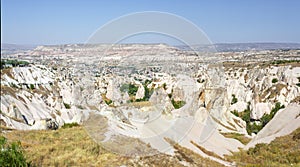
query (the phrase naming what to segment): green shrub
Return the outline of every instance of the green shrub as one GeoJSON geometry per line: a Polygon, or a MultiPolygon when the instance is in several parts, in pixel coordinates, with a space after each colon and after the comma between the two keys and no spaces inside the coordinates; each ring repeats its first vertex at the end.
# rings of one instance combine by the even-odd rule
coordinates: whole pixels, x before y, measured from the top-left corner
{"type": "Polygon", "coordinates": [[[153,93],[154,90],[152,89],[150,89],[146,86],[148,85],[144,85],[145,92],[144,96],[143,101],[148,101],[153,93]]]}
{"type": "Polygon", "coordinates": [[[128,92],[129,86],[129,84],[124,84],[120,87],[120,91],[123,92],[128,92]]]}
{"type": "Polygon", "coordinates": [[[300,77],[297,77],[299,83],[295,84],[299,87],[300,87],[300,77]]]}
{"type": "Polygon", "coordinates": [[[71,108],[70,104],[64,103],[63,103],[66,109],[70,109],[71,108]]]}
{"type": "Polygon", "coordinates": [[[237,110],[233,110],[235,111],[231,111],[231,113],[238,117],[239,117],[239,114],[237,110]]]}
{"type": "Polygon", "coordinates": [[[104,100],[107,105],[110,105],[112,102],[112,100],[108,99],[106,99],[104,100]]]}
{"type": "Polygon", "coordinates": [[[167,86],[166,83],[163,83],[162,88],[163,86],[164,90],[167,90],[167,86]]]}
{"type": "Polygon", "coordinates": [[[186,104],[185,101],[175,101],[173,98],[171,101],[175,109],[179,109],[180,108],[186,104]]]}
{"type": "Polygon", "coordinates": [[[129,95],[131,95],[135,96],[138,90],[138,86],[137,86],[133,84],[124,84],[120,87],[120,91],[123,92],[128,92],[129,95]]]}
{"type": "Polygon", "coordinates": [[[200,78],[196,80],[198,81],[196,82],[200,83],[204,83],[206,81],[203,79],[201,80],[200,78]]]}
{"type": "Polygon", "coordinates": [[[34,84],[30,84],[30,88],[31,90],[35,89],[35,88],[34,84]]]}
{"type": "Polygon", "coordinates": [[[246,127],[247,133],[250,135],[253,133],[257,134],[263,127],[261,124],[256,124],[256,122],[247,122],[246,127]]]}
{"type": "Polygon", "coordinates": [[[66,128],[70,128],[79,126],[80,125],[76,122],[72,122],[74,123],[65,123],[61,128],[65,129],[66,128]]]}
{"type": "Polygon", "coordinates": [[[238,99],[236,98],[235,94],[232,94],[232,98],[231,105],[237,103],[238,99]]]}
{"type": "Polygon", "coordinates": [[[86,109],[81,105],[77,105],[75,106],[79,109],[86,109]]]}
{"type": "Polygon", "coordinates": [[[30,63],[26,61],[21,61],[14,59],[16,60],[1,59],[1,68],[2,70],[5,66],[6,65],[10,64],[11,65],[14,67],[19,66],[17,65],[22,65],[26,66],[30,63]]]}
{"type": "Polygon", "coordinates": [[[270,64],[278,65],[279,64],[292,63],[294,62],[299,63],[300,61],[300,60],[277,60],[273,62],[270,64]]]}
{"type": "Polygon", "coordinates": [[[277,83],[278,81],[278,79],[277,78],[273,78],[272,81],[272,83],[277,83]]]}
{"type": "Polygon", "coordinates": [[[19,141],[15,142],[13,142],[10,144],[8,144],[6,138],[2,136],[0,136],[0,165],[6,167],[16,166],[17,167],[23,167],[30,166],[30,162],[27,162],[25,157],[23,153],[23,150],[19,141]]]}
{"type": "Polygon", "coordinates": [[[18,87],[16,84],[12,83],[10,83],[11,87],[15,88],[19,88],[18,87]]]}
{"type": "Polygon", "coordinates": [[[129,88],[128,93],[130,95],[134,95],[135,96],[138,90],[138,86],[131,84],[129,84],[129,88]]]}
{"type": "MultiPolygon", "coordinates": [[[[135,101],[139,102],[142,101],[148,101],[153,93],[154,90],[147,87],[151,82],[150,80],[146,80],[143,85],[145,91],[144,96],[144,98],[143,99],[139,99],[135,100],[134,99],[130,99],[130,102],[134,102],[135,101]]],[[[124,84],[120,87],[120,91],[123,92],[129,92],[127,93],[131,96],[135,96],[137,92],[139,87],[135,85],[131,84],[124,84]]]]}

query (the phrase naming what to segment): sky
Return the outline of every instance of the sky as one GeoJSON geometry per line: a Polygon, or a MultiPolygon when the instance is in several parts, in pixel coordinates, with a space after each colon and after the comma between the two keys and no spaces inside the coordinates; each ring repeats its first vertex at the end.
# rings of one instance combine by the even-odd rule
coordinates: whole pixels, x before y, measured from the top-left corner
{"type": "Polygon", "coordinates": [[[100,27],[104,25],[108,22],[121,16],[136,12],[151,11],[157,11],[171,13],[187,19],[201,29],[213,43],[237,43],[260,42],[291,42],[300,43],[300,0],[206,0],[190,1],[168,0],[164,1],[158,0],[145,1],[147,0],[134,1],[114,0],[116,1],[86,0],[1,0],[1,43],[24,44],[54,44],[83,43],[100,27]]]}

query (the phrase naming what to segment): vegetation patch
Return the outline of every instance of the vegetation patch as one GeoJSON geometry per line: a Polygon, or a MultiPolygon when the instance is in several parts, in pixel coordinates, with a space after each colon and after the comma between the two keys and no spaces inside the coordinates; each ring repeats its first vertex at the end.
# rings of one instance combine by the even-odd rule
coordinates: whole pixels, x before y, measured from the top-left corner
{"type": "Polygon", "coordinates": [[[300,77],[297,77],[299,83],[295,84],[299,87],[300,87],[300,77]]]}
{"type": "Polygon", "coordinates": [[[80,125],[76,122],[71,122],[73,123],[66,123],[60,128],[70,128],[79,126],[80,125]]]}
{"type": "Polygon", "coordinates": [[[278,81],[278,79],[277,78],[273,78],[272,81],[272,83],[277,83],[278,81]]]}
{"type": "Polygon", "coordinates": [[[107,98],[105,94],[102,94],[102,98],[107,105],[113,104],[112,103],[113,101],[107,98]]]}
{"type": "Polygon", "coordinates": [[[274,61],[270,64],[277,65],[281,64],[294,63],[300,63],[300,60],[278,60],[274,61]]]}
{"type": "Polygon", "coordinates": [[[280,104],[278,101],[275,105],[274,109],[273,107],[272,109],[270,113],[271,114],[264,114],[262,118],[260,120],[262,124],[262,127],[264,127],[275,115],[279,110],[285,108],[285,106],[280,104]]]}
{"type": "Polygon", "coordinates": [[[3,69],[7,67],[8,66],[16,67],[17,66],[25,66],[29,65],[29,62],[20,60],[13,59],[15,60],[5,59],[1,59],[1,69],[3,69]]]}
{"type": "Polygon", "coordinates": [[[70,104],[64,103],[63,103],[66,109],[71,109],[71,108],[70,104]]]}
{"type": "Polygon", "coordinates": [[[300,166],[300,151],[299,147],[300,139],[299,140],[300,132],[300,127],[292,133],[286,136],[279,137],[274,140],[269,144],[258,144],[253,148],[248,149],[250,150],[245,150],[241,149],[239,152],[235,152],[232,156],[226,156],[226,158],[236,162],[237,166],[293,166],[300,166]]]}
{"type": "Polygon", "coordinates": [[[173,98],[171,101],[175,109],[178,109],[185,105],[187,103],[184,101],[175,101],[173,98]]]}
{"type": "Polygon", "coordinates": [[[30,88],[31,90],[35,89],[35,88],[34,84],[30,84],[30,88]]]}
{"type": "Polygon", "coordinates": [[[79,109],[85,109],[85,107],[81,105],[77,105],[75,106],[79,109]]]}
{"type": "MultiPolygon", "coordinates": [[[[24,131],[13,131],[4,135],[10,141],[21,141],[21,144],[24,149],[24,156],[31,162],[31,166],[173,166],[175,167],[182,166],[177,159],[165,154],[157,154],[153,156],[147,156],[138,158],[134,157],[123,156],[110,152],[102,147],[102,145],[94,142],[87,133],[84,127],[80,126],[78,126],[71,128],[61,128],[55,131],[42,130],[24,131]]],[[[216,166],[217,162],[208,159],[202,163],[210,162],[211,166],[216,166]]],[[[198,159],[202,157],[198,155],[197,160],[199,164],[205,158],[198,159]]],[[[27,166],[25,165],[11,165],[14,166],[27,166]]],[[[184,153],[188,156],[191,155],[184,153]]],[[[0,156],[1,159],[4,156],[0,156]]]]}
{"type": "Polygon", "coordinates": [[[232,105],[238,102],[238,100],[235,95],[236,94],[232,94],[232,98],[231,105],[232,105]]]}
{"type": "Polygon", "coordinates": [[[245,136],[245,135],[237,133],[222,133],[223,136],[227,138],[231,138],[235,139],[239,141],[243,144],[245,145],[249,143],[251,139],[246,137],[245,136]]]}
{"type": "Polygon", "coordinates": [[[61,128],[56,131],[41,130],[37,131],[14,131],[10,133],[5,134],[8,140],[12,141],[16,141],[20,140],[21,144],[24,149],[24,154],[27,159],[32,163],[32,166],[121,166],[124,161],[121,157],[117,157],[116,155],[105,150],[99,145],[94,142],[89,136],[83,127],[79,126],[78,127],[68,128],[61,128]]]}
{"type": "Polygon", "coordinates": [[[146,80],[143,84],[144,90],[145,90],[144,97],[141,99],[135,99],[135,97],[139,87],[136,85],[129,83],[131,84],[124,84],[120,87],[120,91],[123,92],[127,92],[130,97],[130,102],[134,102],[149,101],[150,98],[153,93],[154,90],[153,89],[149,89],[148,86],[151,82],[150,80],[146,80]]]}
{"type": "Polygon", "coordinates": [[[255,120],[255,121],[251,119],[250,114],[251,112],[250,107],[250,103],[248,103],[248,107],[242,112],[232,111],[231,113],[235,114],[234,115],[239,117],[243,119],[246,123],[246,129],[249,135],[250,135],[253,133],[257,134],[275,115],[279,110],[285,107],[286,106],[282,105],[278,102],[274,105],[276,106],[271,110],[270,114],[264,114],[260,120],[255,120]],[[258,122],[260,123],[255,123],[258,122]]]}
{"type": "Polygon", "coordinates": [[[137,86],[133,84],[124,84],[120,87],[120,91],[123,92],[128,92],[129,95],[135,96],[138,90],[138,86],[137,86]]]}
{"type": "Polygon", "coordinates": [[[204,153],[208,155],[216,158],[221,159],[223,160],[224,159],[215,153],[206,149],[203,147],[192,141],[190,141],[191,143],[192,144],[202,151],[204,153]]]}
{"type": "Polygon", "coordinates": [[[20,141],[16,141],[14,142],[8,143],[6,138],[4,136],[0,136],[0,165],[3,166],[9,167],[12,166],[32,166],[29,164],[31,163],[27,161],[23,153],[23,149],[21,146],[21,145],[20,141]]]}

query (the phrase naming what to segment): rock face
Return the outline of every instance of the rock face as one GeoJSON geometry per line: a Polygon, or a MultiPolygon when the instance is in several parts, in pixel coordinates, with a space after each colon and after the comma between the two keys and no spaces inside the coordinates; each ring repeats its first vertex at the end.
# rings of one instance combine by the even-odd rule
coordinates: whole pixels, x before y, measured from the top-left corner
{"type": "Polygon", "coordinates": [[[41,124],[38,128],[35,124],[41,120],[52,119],[57,121],[59,125],[63,125],[63,123],[74,122],[82,122],[84,118],[83,115],[87,115],[81,113],[80,109],[84,109],[82,106],[87,104],[84,101],[80,100],[81,94],[77,93],[72,85],[73,83],[67,80],[61,82],[57,81],[62,78],[55,78],[55,72],[43,66],[33,66],[27,67],[20,67],[9,69],[5,69],[3,73],[1,73],[1,120],[4,120],[6,127],[20,129],[46,129],[46,126],[41,124]],[[72,104],[83,105],[77,108],[65,107],[72,104]],[[76,103],[76,99],[82,103],[76,103]]]}
{"type": "Polygon", "coordinates": [[[232,102],[232,94],[237,98],[237,103],[231,105],[229,110],[243,111],[246,107],[248,102],[250,102],[251,114],[251,118],[255,119],[259,119],[266,113],[268,114],[274,106],[275,102],[279,102],[282,104],[287,105],[294,99],[299,95],[300,90],[299,86],[296,86],[297,78],[300,74],[300,67],[282,66],[277,67],[275,66],[269,66],[269,67],[257,69],[257,67],[250,69],[245,68],[241,68],[234,71],[232,67],[226,72],[228,77],[226,82],[228,86],[227,87],[227,96],[232,102]]]}
{"type": "Polygon", "coordinates": [[[136,94],[135,99],[143,99],[145,94],[145,90],[143,86],[141,85],[140,85],[136,94]]]}

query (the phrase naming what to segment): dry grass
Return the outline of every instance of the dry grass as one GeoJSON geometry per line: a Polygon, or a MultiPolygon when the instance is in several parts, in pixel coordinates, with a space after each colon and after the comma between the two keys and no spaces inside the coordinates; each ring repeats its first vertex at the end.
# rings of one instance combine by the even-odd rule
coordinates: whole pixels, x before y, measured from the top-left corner
{"type": "Polygon", "coordinates": [[[245,145],[250,142],[251,139],[246,137],[245,136],[245,135],[237,133],[222,133],[223,136],[227,138],[231,138],[235,139],[239,141],[243,144],[245,145]]]}
{"type": "Polygon", "coordinates": [[[176,143],[170,139],[166,138],[165,139],[169,144],[173,146],[173,147],[176,151],[175,150],[175,155],[180,161],[184,161],[190,163],[188,164],[192,166],[207,167],[218,167],[223,166],[223,165],[217,162],[207,158],[205,158],[194,152],[186,148],[181,146],[177,143],[176,143]]]}
{"type": "Polygon", "coordinates": [[[261,102],[265,102],[267,98],[268,99],[271,99],[275,97],[280,94],[280,93],[283,88],[287,88],[287,85],[281,84],[278,84],[274,85],[271,87],[267,89],[260,95],[259,100],[261,102]]]}
{"type": "Polygon", "coordinates": [[[215,153],[211,151],[207,150],[203,147],[192,141],[189,141],[204,153],[210,156],[220,159],[224,160],[224,159],[215,153]]]}
{"type": "Polygon", "coordinates": [[[147,101],[142,101],[138,102],[133,102],[128,104],[129,106],[133,106],[137,108],[148,107],[153,105],[151,102],[147,101]]]}
{"type": "Polygon", "coordinates": [[[16,93],[17,95],[18,89],[17,88],[13,88],[8,86],[2,85],[1,86],[1,95],[9,95],[15,98],[17,98],[16,93]]]}
{"type": "Polygon", "coordinates": [[[12,76],[12,68],[8,68],[6,69],[1,69],[1,77],[2,79],[2,75],[6,74],[7,76],[13,79],[15,78],[12,76]]]}
{"type": "Polygon", "coordinates": [[[123,165],[122,164],[126,158],[120,159],[120,157],[103,149],[101,146],[93,142],[89,137],[85,131],[83,127],[74,127],[76,128],[61,129],[54,131],[48,131],[44,130],[40,131],[13,131],[4,135],[11,141],[15,141],[19,140],[25,150],[25,155],[28,160],[32,162],[33,165],[40,166],[84,166],[82,165],[97,166],[123,165]]]}
{"type": "Polygon", "coordinates": [[[294,98],[291,102],[291,103],[295,103],[300,104],[300,96],[298,96],[294,98]]]}
{"type": "Polygon", "coordinates": [[[182,166],[177,158],[161,153],[152,156],[136,157],[127,157],[116,154],[104,149],[100,144],[96,144],[89,136],[83,127],[80,126],[71,128],[61,129],[54,131],[47,130],[33,131],[13,131],[0,134],[3,135],[7,138],[9,142],[16,141],[21,141],[21,144],[24,149],[26,159],[34,166],[102,166],[119,166],[124,165],[129,166],[182,166]]]}
{"type": "MultiPolygon", "coordinates": [[[[220,121],[217,119],[213,117],[212,118],[213,120],[217,122],[217,123],[230,130],[234,131],[237,129],[234,129],[231,127],[225,125],[220,121]]],[[[232,124],[230,125],[234,127],[234,125],[232,124]]]]}
{"type": "Polygon", "coordinates": [[[286,136],[276,138],[276,139],[269,144],[257,144],[254,148],[250,148],[250,149],[246,151],[241,149],[240,152],[233,153],[233,156],[225,156],[229,159],[236,162],[238,166],[300,166],[300,127],[292,133],[286,136]]]}
{"type": "MultiPolygon", "coordinates": [[[[153,156],[139,157],[125,157],[105,150],[102,146],[95,143],[88,135],[84,128],[80,126],[71,128],[61,129],[54,131],[45,130],[37,131],[13,131],[0,134],[5,136],[10,141],[20,141],[25,151],[25,155],[27,160],[31,161],[33,165],[38,166],[119,166],[123,165],[130,166],[182,166],[180,162],[186,162],[192,166],[222,166],[222,165],[212,160],[202,157],[196,153],[173,142],[169,141],[176,151],[174,157],[160,153],[153,156]]],[[[230,156],[225,157],[226,160],[235,161],[238,166],[289,166],[293,163],[293,166],[300,166],[300,128],[288,136],[281,137],[276,139],[268,145],[266,144],[260,144],[253,148],[246,151],[242,150],[230,156]]]]}

